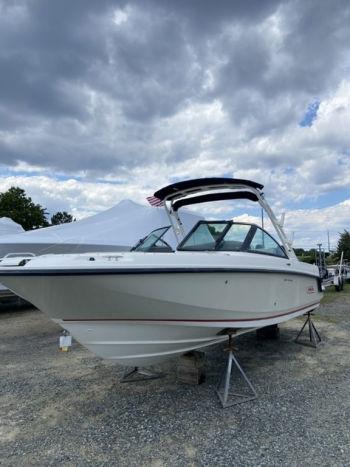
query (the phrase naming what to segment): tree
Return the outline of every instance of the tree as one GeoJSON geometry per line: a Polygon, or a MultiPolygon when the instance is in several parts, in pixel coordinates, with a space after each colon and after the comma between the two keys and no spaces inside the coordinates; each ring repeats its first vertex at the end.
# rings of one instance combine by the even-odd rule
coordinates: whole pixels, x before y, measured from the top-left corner
{"type": "Polygon", "coordinates": [[[339,260],[342,252],[344,252],[344,259],[346,259],[350,260],[350,232],[345,229],[343,233],[340,234],[340,237],[338,241],[337,248],[337,256],[339,260]]]}
{"type": "Polygon", "coordinates": [[[46,218],[47,213],[45,208],[44,208],[39,204],[35,204],[29,196],[27,196],[24,190],[18,187],[12,187],[4,193],[0,193],[0,217],[8,217],[22,226],[24,230],[30,230],[48,226],[49,224],[46,218]]]}
{"type": "Polygon", "coordinates": [[[74,217],[65,211],[61,212],[56,212],[51,218],[51,223],[52,225],[56,225],[65,223],[69,223],[74,221],[76,220],[72,218],[74,217]]]}
{"type": "Polygon", "coordinates": [[[300,261],[312,264],[314,264],[316,260],[316,254],[315,249],[306,250],[302,248],[294,248],[294,251],[296,255],[300,261]]]}

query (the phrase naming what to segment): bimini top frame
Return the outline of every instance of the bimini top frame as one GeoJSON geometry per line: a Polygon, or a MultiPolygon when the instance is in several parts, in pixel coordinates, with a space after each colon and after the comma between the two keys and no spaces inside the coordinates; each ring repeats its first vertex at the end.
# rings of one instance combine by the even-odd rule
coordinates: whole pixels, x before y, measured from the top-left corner
{"type": "Polygon", "coordinates": [[[295,258],[295,254],[281,224],[278,221],[269,205],[265,199],[262,191],[263,185],[253,181],[241,179],[225,178],[202,178],[178,182],[167,186],[155,192],[154,196],[165,203],[164,205],[178,242],[184,238],[185,234],[181,220],[178,213],[179,208],[183,206],[213,201],[217,201],[233,199],[248,199],[254,202],[258,202],[268,215],[289,258],[295,258]]]}

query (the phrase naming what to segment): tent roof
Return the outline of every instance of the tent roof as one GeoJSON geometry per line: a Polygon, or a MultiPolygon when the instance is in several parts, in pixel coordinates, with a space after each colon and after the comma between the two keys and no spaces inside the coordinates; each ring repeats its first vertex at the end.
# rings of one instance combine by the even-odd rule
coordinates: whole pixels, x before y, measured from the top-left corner
{"type": "MultiPolygon", "coordinates": [[[[105,211],[79,221],[25,232],[19,234],[0,236],[0,257],[12,251],[6,251],[6,244],[11,249],[14,244],[20,245],[23,251],[32,251],[28,246],[42,245],[44,250],[40,253],[45,253],[44,245],[81,245],[104,246],[130,247],[154,229],[170,223],[164,208],[155,208],[142,205],[129,200],[124,200],[115,206],[105,211]]],[[[190,229],[201,217],[183,210],[181,216],[186,230],[190,229]]],[[[170,237],[166,240],[174,245],[176,244],[173,232],[169,233],[170,237]]],[[[51,247],[49,251],[55,253],[55,249],[51,247]]],[[[34,251],[39,255],[39,251],[34,251]]]]}
{"type": "Polygon", "coordinates": [[[24,230],[21,225],[14,222],[11,218],[5,217],[0,217],[0,236],[19,233],[24,232],[24,230]]]}

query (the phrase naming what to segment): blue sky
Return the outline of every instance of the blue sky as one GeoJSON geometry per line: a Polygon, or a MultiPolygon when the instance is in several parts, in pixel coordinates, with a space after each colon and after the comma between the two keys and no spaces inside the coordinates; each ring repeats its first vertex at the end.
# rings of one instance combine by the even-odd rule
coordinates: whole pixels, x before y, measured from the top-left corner
{"type": "Polygon", "coordinates": [[[225,176],[252,179],[264,184],[266,194],[277,213],[287,212],[286,227],[295,232],[297,241],[310,245],[318,240],[318,232],[328,229],[337,232],[350,227],[350,132],[350,50],[350,4],[344,0],[329,2],[293,0],[208,1],[104,0],[83,0],[54,2],[21,0],[14,2],[0,1],[0,70],[0,191],[14,185],[22,186],[34,200],[47,207],[49,211],[67,210],[79,218],[109,208],[125,197],[144,203],[146,197],[162,186],[178,180],[208,176],[225,176]]]}
{"type": "Polygon", "coordinates": [[[317,117],[317,113],[320,105],[320,101],[316,100],[315,101],[309,104],[308,108],[299,124],[300,124],[301,127],[311,127],[314,121],[317,117]]]}

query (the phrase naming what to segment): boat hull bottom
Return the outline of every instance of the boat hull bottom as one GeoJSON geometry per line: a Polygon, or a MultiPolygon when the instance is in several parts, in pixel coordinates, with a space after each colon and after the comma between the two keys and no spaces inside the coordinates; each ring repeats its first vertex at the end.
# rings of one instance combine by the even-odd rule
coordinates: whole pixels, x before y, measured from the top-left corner
{"type": "Polygon", "coordinates": [[[69,332],[76,340],[93,353],[104,359],[108,359],[125,366],[147,366],[157,364],[196,349],[202,349],[226,340],[227,336],[221,332],[225,330],[230,329],[234,330],[236,336],[263,327],[283,322],[301,315],[318,307],[314,305],[308,308],[304,308],[293,313],[261,320],[239,321],[198,321],[132,321],[110,320],[104,321],[86,320],[72,321],[55,319],[54,321],[69,332]]]}
{"type": "MultiPolygon", "coordinates": [[[[107,322],[70,322],[59,320],[54,320],[61,326],[69,332],[76,340],[93,353],[101,358],[110,360],[125,366],[145,366],[158,364],[192,350],[206,347],[224,341],[228,337],[221,335],[217,335],[219,329],[184,325],[174,325],[166,323],[128,322],[111,321],[107,322]]],[[[250,330],[245,328],[245,332],[250,330]]]]}

